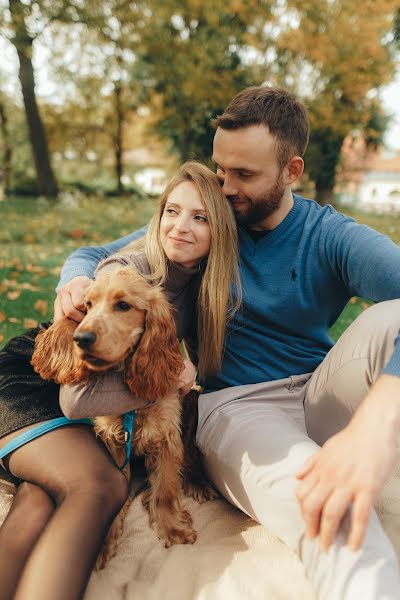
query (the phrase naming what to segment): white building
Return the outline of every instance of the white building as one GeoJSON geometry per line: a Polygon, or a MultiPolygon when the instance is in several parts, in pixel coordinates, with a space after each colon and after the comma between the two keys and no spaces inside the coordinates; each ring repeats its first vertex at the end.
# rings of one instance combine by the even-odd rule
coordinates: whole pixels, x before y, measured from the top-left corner
{"type": "Polygon", "coordinates": [[[337,184],[335,188],[339,201],[350,204],[361,210],[376,212],[400,212],[400,154],[388,153],[382,150],[375,152],[367,151],[361,140],[345,140],[343,147],[341,165],[338,171],[337,184]]]}

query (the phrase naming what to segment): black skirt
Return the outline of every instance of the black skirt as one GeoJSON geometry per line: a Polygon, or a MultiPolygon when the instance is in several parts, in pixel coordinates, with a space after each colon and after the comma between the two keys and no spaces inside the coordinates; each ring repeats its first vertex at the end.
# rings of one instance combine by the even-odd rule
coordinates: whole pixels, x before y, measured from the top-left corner
{"type": "Polygon", "coordinates": [[[39,327],[27,330],[24,334],[11,339],[0,353],[0,438],[19,429],[39,422],[64,416],[59,405],[59,385],[51,381],[45,381],[36,373],[30,363],[34,349],[35,339],[40,329],[49,327],[50,323],[46,323],[39,327]]]}

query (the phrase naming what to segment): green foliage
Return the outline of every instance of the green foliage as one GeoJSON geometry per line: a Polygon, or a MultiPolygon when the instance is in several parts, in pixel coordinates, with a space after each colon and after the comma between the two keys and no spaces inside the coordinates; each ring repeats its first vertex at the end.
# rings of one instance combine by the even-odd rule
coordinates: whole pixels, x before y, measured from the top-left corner
{"type": "Polygon", "coordinates": [[[147,223],[154,211],[154,201],[131,196],[111,200],[104,197],[88,197],[74,193],[64,195],[59,204],[55,205],[43,200],[34,198],[11,198],[0,203],[0,221],[8,224],[0,232],[0,341],[4,342],[28,327],[52,317],[52,309],[55,296],[54,290],[59,278],[61,267],[66,257],[77,248],[84,245],[98,245],[125,235],[147,223]]]}
{"type": "Polygon", "coordinates": [[[357,0],[322,2],[318,0],[287,0],[287,7],[293,19],[297,19],[297,26],[288,29],[278,39],[278,62],[283,83],[295,89],[306,101],[309,108],[312,134],[306,167],[316,184],[317,190],[327,188],[332,192],[336,167],[339,161],[341,141],[354,131],[366,133],[367,139],[379,139],[386,124],[376,97],[376,90],[391,79],[394,69],[389,35],[393,25],[393,16],[398,5],[397,0],[366,0],[361,3],[357,0]]]}
{"type": "Polygon", "coordinates": [[[138,59],[135,69],[135,76],[143,82],[143,100],[149,102],[155,115],[154,126],[159,134],[170,141],[172,147],[182,160],[195,157],[204,160],[210,156],[213,131],[210,121],[214,116],[222,111],[230,99],[241,89],[254,83],[252,68],[244,64],[240,54],[248,44],[257,39],[256,33],[270,16],[270,6],[263,2],[230,0],[224,2],[188,0],[184,3],[173,0],[161,4],[155,0],[145,3],[150,13],[143,20],[144,24],[141,30],[141,41],[138,47],[138,59]]]}

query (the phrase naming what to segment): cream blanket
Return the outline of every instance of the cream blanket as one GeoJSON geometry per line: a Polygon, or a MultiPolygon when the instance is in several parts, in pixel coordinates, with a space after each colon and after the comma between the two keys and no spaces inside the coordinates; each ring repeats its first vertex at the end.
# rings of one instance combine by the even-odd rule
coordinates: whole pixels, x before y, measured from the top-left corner
{"type": "MultiPolygon", "coordinates": [[[[187,506],[193,515],[195,527],[198,532],[198,541],[193,545],[176,546],[166,549],[148,524],[148,517],[138,495],[131,506],[127,516],[116,556],[109,562],[104,570],[92,574],[84,600],[209,600],[315,600],[315,596],[297,557],[264,528],[221,499],[199,505],[191,499],[186,500],[187,506]]],[[[395,473],[382,494],[377,507],[378,514],[400,557],[400,474],[395,473]]],[[[12,503],[12,485],[0,481],[0,524],[12,503]]]]}

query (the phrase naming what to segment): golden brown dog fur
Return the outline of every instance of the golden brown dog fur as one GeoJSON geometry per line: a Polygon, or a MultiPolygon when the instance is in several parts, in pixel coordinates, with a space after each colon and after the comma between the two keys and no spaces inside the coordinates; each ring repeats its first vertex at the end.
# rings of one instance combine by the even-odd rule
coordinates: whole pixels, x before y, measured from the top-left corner
{"type": "MultiPolygon", "coordinates": [[[[61,384],[70,384],[87,380],[90,372],[118,368],[124,369],[125,380],[133,395],[150,402],[149,406],[137,411],[132,446],[134,453],[144,455],[150,485],[143,495],[143,501],[149,512],[150,522],[167,547],[177,543],[192,543],[197,539],[190,514],[182,507],[180,478],[184,459],[181,435],[181,400],[177,391],[179,376],[184,368],[170,308],[160,288],[152,286],[131,267],[121,267],[114,271],[100,270],[96,280],[89,287],[85,297],[88,313],[79,325],[67,318],[56,321],[50,328],[39,333],[32,361],[34,368],[45,379],[52,379],[61,384]],[[89,349],[81,349],[73,341],[74,334],[93,332],[97,337],[89,349]]],[[[122,416],[95,418],[95,429],[110,451],[118,465],[123,465],[125,458],[125,442],[122,416]]],[[[122,526],[123,517],[129,505],[127,502],[111,529],[98,567],[115,553],[115,543],[122,526]]],[[[201,501],[216,495],[209,487],[203,494],[196,483],[192,487],[187,476],[184,488],[201,501]]],[[[125,473],[130,477],[128,465],[125,473]]],[[[196,463],[189,461],[191,468],[196,463]]]]}

